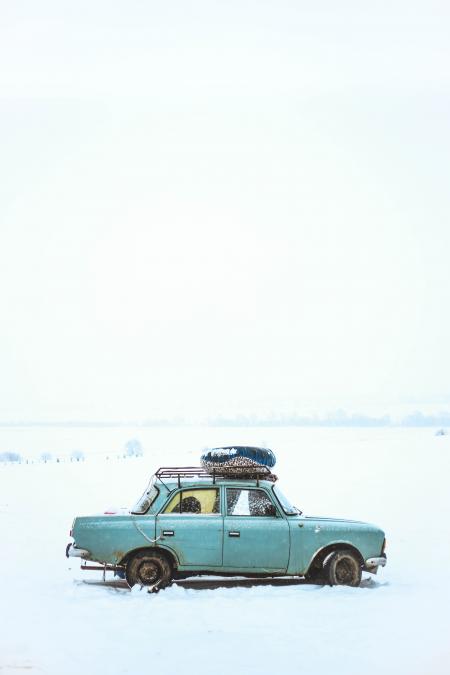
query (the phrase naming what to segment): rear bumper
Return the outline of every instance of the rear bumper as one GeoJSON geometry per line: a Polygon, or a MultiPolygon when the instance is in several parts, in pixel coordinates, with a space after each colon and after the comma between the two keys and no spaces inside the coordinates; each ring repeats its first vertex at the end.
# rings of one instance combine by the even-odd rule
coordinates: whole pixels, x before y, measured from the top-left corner
{"type": "Polygon", "coordinates": [[[366,559],[365,564],[363,569],[371,573],[376,574],[379,566],[383,567],[387,564],[387,559],[385,553],[381,556],[366,559]]]}
{"type": "Polygon", "coordinates": [[[78,548],[73,544],[69,543],[66,548],[66,558],[73,557],[77,557],[85,559],[90,559],[91,555],[89,550],[78,548]]]}

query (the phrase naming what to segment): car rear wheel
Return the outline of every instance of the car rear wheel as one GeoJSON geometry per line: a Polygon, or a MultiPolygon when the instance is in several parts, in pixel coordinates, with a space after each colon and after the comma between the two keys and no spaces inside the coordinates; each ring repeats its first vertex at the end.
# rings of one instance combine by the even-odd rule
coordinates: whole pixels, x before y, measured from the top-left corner
{"type": "Polygon", "coordinates": [[[126,568],[126,579],[129,586],[132,587],[136,585],[145,586],[149,592],[156,592],[165,587],[170,583],[172,576],[172,569],[170,563],[164,555],[157,551],[150,551],[148,552],[140,552],[134,555],[129,561],[126,568]]]}
{"type": "Polygon", "coordinates": [[[362,570],[360,561],[355,553],[350,550],[340,550],[332,552],[324,561],[323,570],[326,582],[330,585],[343,585],[355,587],[360,586],[362,570]]]}

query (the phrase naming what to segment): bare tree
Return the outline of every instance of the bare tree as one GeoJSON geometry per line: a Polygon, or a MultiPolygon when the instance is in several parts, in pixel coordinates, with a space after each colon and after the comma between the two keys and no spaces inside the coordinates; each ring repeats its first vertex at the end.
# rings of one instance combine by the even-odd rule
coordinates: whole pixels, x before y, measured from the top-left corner
{"type": "Polygon", "coordinates": [[[134,456],[135,457],[139,457],[143,455],[143,448],[141,442],[137,439],[131,439],[125,444],[126,456],[130,457],[134,456]]]}
{"type": "Polygon", "coordinates": [[[15,452],[10,452],[6,452],[0,453],[0,462],[16,462],[21,463],[22,459],[20,454],[15,452]]]}

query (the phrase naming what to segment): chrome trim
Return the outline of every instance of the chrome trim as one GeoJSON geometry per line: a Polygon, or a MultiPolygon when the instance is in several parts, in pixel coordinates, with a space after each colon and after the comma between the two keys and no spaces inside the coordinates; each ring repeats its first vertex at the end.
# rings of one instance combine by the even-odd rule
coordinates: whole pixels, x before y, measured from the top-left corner
{"type": "Polygon", "coordinates": [[[365,567],[367,568],[371,568],[380,566],[384,567],[385,566],[387,561],[385,556],[381,556],[383,557],[376,557],[370,558],[365,561],[365,567]]]}
{"type": "Polygon", "coordinates": [[[66,557],[79,557],[85,559],[90,559],[91,555],[89,550],[78,548],[73,544],[70,544],[67,548],[66,553],[66,557]]]}

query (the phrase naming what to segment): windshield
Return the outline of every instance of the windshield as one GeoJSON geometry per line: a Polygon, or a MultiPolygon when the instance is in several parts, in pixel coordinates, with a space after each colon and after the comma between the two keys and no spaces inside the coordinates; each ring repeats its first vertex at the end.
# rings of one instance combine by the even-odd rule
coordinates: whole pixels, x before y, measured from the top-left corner
{"type": "Polygon", "coordinates": [[[141,514],[146,512],[154,501],[159,493],[159,489],[155,486],[156,478],[154,475],[151,479],[149,484],[143,495],[141,497],[131,510],[131,513],[137,514],[141,514]]]}
{"type": "Polygon", "coordinates": [[[290,502],[280,490],[277,485],[273,485],[273,490],[284,511],[288,515],[300,515],[301,511],[297,507],[293,506],[290,502]]]}

